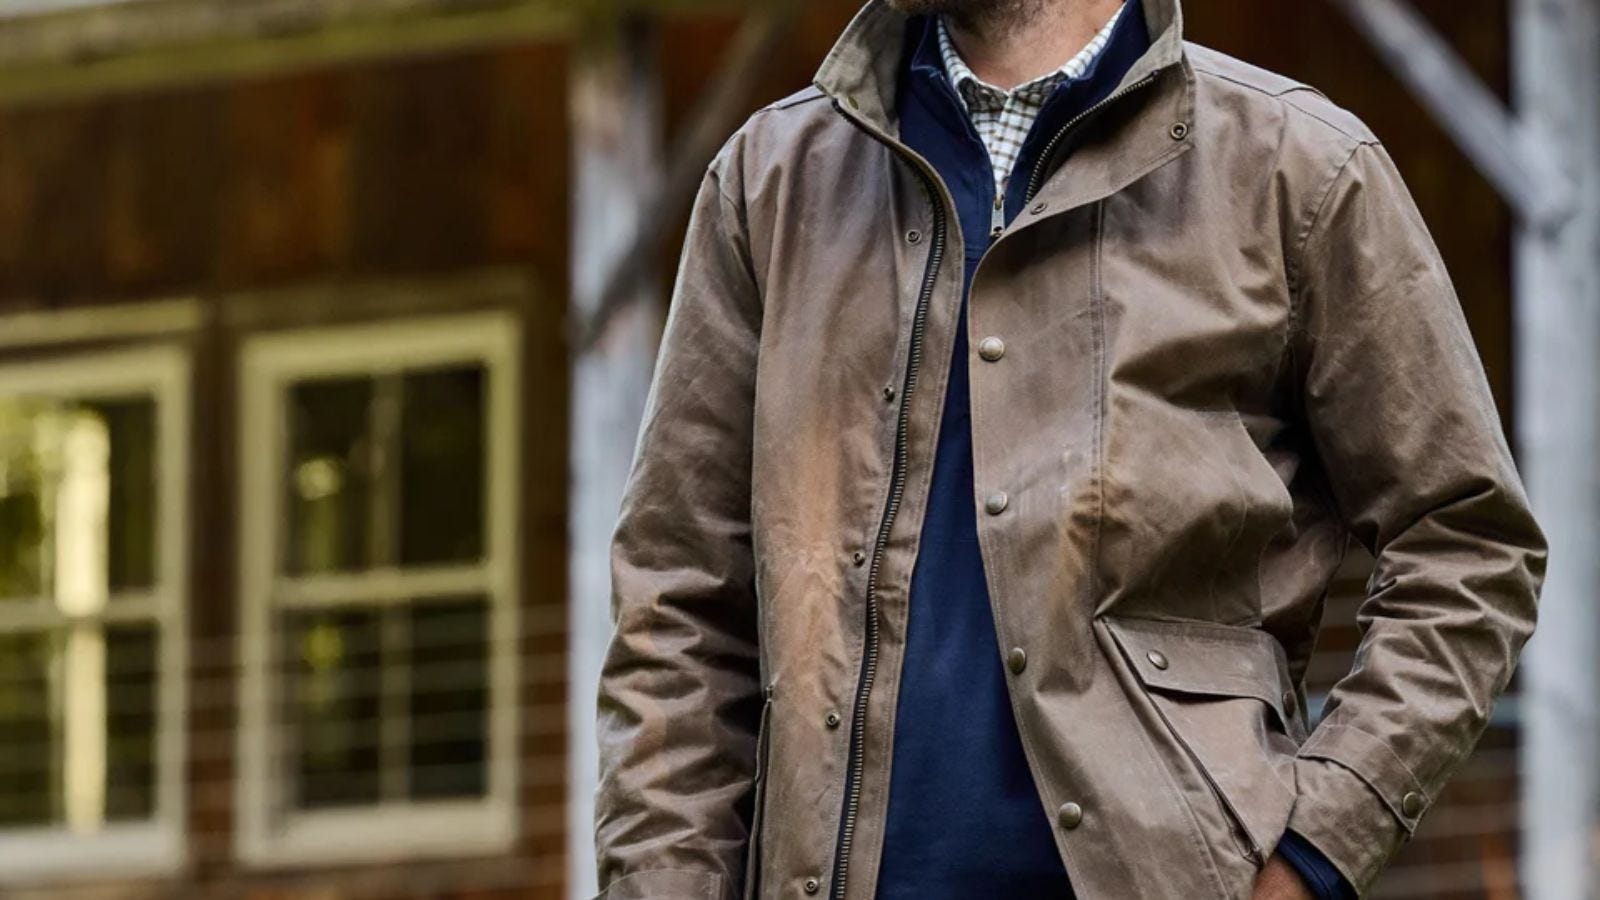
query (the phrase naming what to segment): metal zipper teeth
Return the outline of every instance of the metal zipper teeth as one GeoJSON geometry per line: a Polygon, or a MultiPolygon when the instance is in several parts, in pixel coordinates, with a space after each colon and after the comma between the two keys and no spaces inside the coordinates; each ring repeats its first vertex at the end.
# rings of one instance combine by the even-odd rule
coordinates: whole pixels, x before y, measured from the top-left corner
{"type": "MultiPolygon", "coordinates": [[[[933,241],[921,291],[914,313],[904,384],[901,392],[889,499],[875,539],[867,580],[863,669],[852,716],[851,746],[847,767],[845,808],[835,857],[834,878],[830,896],[836,900],[843,900],[861,793],[859,769],[864,747],[868,703],[877,668],[878,646],[878,609],[876,593],[882,565],[882,557],[903,498],[909,458],[907,439],[910,420],[910,402],[916,386],[929,307],[944,256],[947,236],[946,210],[931,176],[915,160],[911,160],[934,209],[933,241]]],[[[842,115],[902,158],[907,156],[835,103],[842,115]]]]}
{"type": "Polygon", "coordinates": [[[1031,176],[1023,204],[1030,203],[1042,185],[1042,178],[1049,163],[1064,139],[1082,122],[1089,117],[1098,113],[1112,103],[1152,83],[1162,70],[1158,70],[1137,81],[1109,95],[1076,115],[1058,130],[1044,148],[1031,176]]]}

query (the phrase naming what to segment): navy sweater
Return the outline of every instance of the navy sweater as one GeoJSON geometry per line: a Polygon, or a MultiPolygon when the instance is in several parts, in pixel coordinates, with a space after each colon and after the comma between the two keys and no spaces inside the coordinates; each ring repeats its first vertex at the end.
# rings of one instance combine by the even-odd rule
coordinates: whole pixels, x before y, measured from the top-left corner
{"type": "MultiPolygon", "coordinates": [[[[978,264],[990,245],[995,189],[988,153],[959,102],[943,66],[931,17],[914,17],[909,24],[898,102],[902,140],[933,165],[952,194],[965,246],[965,283],[921,544],[910,586],[908,633],[896,719],[888,813],[877,895],[880,900],[934,900],[977,897],[1071,898],[1072,891],[1024,755],[1009,702],[977,536],[970,424],[966,296],[978,264]]],[[[1102,53],[1082,78],[1063,83],[1048,100],[1020,156],[1003,204],[1007,223],[1017,215],[1042,146],[1065,122],[1109,94],[1150,43],[1141,3],[1129,3],[1102,53]]],[[[1339,874],[1310,844],[1291,836],[1284,854],[1314,883],[1343,887],[1339,874]]]]}

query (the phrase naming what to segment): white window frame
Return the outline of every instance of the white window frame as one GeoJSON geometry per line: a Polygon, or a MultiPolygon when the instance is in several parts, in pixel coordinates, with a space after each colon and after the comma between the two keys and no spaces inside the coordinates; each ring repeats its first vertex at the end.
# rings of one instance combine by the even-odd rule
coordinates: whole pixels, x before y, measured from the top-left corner
{"type": "MultiPolygon", "coordinates": [[[[187,685],[188,502],[191,387],[191,366],[188,351],[176,345],[94,352],[0,365],[0,397],[37,397],[67,401],[149,397],[156,403],[157,510],[155,583],[148,592],[124,594],[93,618],[103,623],[150,622],[159,630],[160,650],[157,676],[156,775],[154,815],[145,822],[113,823],[93,834],[75,834],[65,826],[0,830],[0,885],[104,877],[137,877],[173,873],[185,864],[187,685]]],[[[27,616],[0,615],[21,630],[59,627],[72,621],[58,611],[34,609],[27,616]]]]}
{"type": "Polygon", "coordinates": [[[273,332],[246,339],[241,352],[239,394],[240,661],[236,854],[243,864],[262,868],[360,863],[506,852],[513,847],[517,825],[519,591],[517,582],[518,498],[520,323],[510,311],[496,311],[368,324],[273,332]],[[482,800],[376,804],[354,809],[274,812],[272,799],[282,794],[270,757],[274,756],[273,685],[269,674],[275,610],[327,608],[357,598],[407,597],[440,593],[481,593],[489,600],[489,692],[487,790],[482,800]],[[279,479],[287,456],[286,392],[290,385],[308,378],[370,376],[459,363],[480,363],[486,371],[485,550],[483,563],[294,578],[276,573],[283,536],[283,493],[279,479]]]}

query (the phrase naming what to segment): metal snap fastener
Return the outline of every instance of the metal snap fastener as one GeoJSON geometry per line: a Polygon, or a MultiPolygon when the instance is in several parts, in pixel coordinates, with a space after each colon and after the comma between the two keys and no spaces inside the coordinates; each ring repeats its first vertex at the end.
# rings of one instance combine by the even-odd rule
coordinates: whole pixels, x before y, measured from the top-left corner
{"type": "Polygon", "coordinates": [[[1079,826],[1083,820],[1084,811],[1080,804],[1073,802],[1068,802],[1060,807],[1058,814],[1058,820],[1064,829],[1071,830],[1079,826]]]}
{"type": "Polygon", "coordinates": [[[834,711],[829,711],[825,716],[825,724],[830,729],[835,729],[840,725],[842,720],[839,714],[834,711]]]}
{"type": "Polygon", "coordinates": [[[1402,810],[1404,814],[1410,817],[1416,817],[1422,813],[1426,804],[1425,799],[1422,794],[1414,791],[1405,794],[1402,800],[1402,810]]]}
{"type": "Polygon", "coordinates": [[[1008,495],[1004,492],[993,492],[985,499],[985,510],[991,515],[998,515],[1004,511],[1009,505],[1009,500],[1008,495]]]}
{"type": "Polygon", "coordinates": [[[1036,216],[1042,214],[1048,207],[1048,203],[1044,202],[1040,202],[1031,208],[1030,213],[1036,216]]]}
{"type": "Polygon", "coordinates": [[[1185,139],[1189,132],[1189,126],[1183,122],[1176,122],[1170,128],[1169,133],[1173,140],[1181,141],[1185,139]]]}
{"type": "Polygon", "coordinates": [[[923,238],[923,233],[917,229],[911,229],[906,234],[905,238],[907,242],[913,245],[919,244],[923,238]]]}
{"type": "Polygon", "coordinates": [[[1169,661],[1160,651],[1152,650],[1147,653],[1147,658],[1154,667],[1160,670],[1168,669],[1169,661]]]}
{"type": "Polygon", "coordinates": [[[852,553],[852,561],[854,565],[859,567],[865,563],[867,559],[866,555],[862,550],[857,550],[852,553]]]}
{"type": "Polygon", "coordinates": [[[807,894],[816,894],[820,888],[820,883],[817,878],[808,878],[804,881],[803,888],[807,894]]]}
{"type": "Polygon", "coordinates": [[[886,402],[891,402],[896,398],[897,394],[895,387],[891,385],[883,387],[882,394],[886,402]]]}
{"type": "Polygon", "coordinates": [[[1008,653],[1006,662],[1009,670],[1014,674],[1019,674],[1026,669],[1027,661],[1027,654],[1021,647],[1014,647],[1008,653]]]}
{"type": "Polygon", "coordinates": [[[984,360],[990,362],[996,362],[1004,356],[1006,350],[1004,341],[997,337],[991,336],[983,339],[979,345],[979,356],[984,360]]]}

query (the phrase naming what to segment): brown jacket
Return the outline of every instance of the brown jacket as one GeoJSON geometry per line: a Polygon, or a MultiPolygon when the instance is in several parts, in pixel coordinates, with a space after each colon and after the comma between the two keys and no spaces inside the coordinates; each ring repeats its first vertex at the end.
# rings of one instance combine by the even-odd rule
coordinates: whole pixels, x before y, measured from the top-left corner
{"type": "MultiPolygon", "coordinates": [[[[981,550],[1019,734],[1066,867],[1081,898],[1243,898],[1286,827],[1302,832],[1363,892],[1474,746],[1532,628],[1545,557],[1469,333],[1439,256],[1385,149],[1359,121],[1312,89],[1182,40],[1177,0],[1143,0],[1153,44],[1109,101],[1067,129],[1024,212],[986,254],[969,297],[972,436],[981,550]],[[1330,581],[1352,537],[1375,554],[1357,666],[1334,688],[1321,723],[1309,733],[1301,684],[1330,581]]],[[[613,551],[615,634],[601,680],[597,848],[605,898],[873,897],[907,607],[964,276],[950,197],[931,168],[898,141],[893,102],[905,18],[872,0],[846,31],[809,88],[754,115],[713,162],[695,208],[613,551]]]]}

